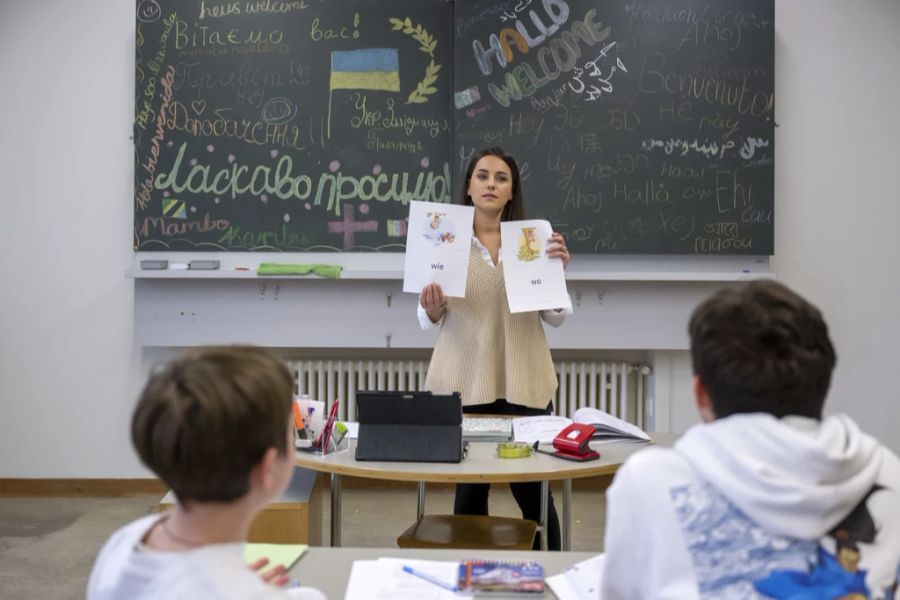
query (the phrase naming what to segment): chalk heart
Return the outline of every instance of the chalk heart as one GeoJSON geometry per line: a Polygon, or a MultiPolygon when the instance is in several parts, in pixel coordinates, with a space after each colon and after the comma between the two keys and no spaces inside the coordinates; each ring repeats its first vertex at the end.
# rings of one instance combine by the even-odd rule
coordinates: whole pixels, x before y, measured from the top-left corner
{"type": "Polygon", "coordinates": [[[233,163],[236,159],[235,155],[231,154],[229,154],[228,157],[228,161],[229,163],[233,163]]]}
{"type": "Polygon", "coordinates": [[[279,152],[277,149],[274,149],[270,150],[270,155],[272,159],[276,159],[279,154],[279,152]]]}
{"type": "Polygon", "coordinates": [[[205,100],[195,100],[191,102],[191,106],[195,113],[199,115],[205,111],[207,105],[205,100]]]}

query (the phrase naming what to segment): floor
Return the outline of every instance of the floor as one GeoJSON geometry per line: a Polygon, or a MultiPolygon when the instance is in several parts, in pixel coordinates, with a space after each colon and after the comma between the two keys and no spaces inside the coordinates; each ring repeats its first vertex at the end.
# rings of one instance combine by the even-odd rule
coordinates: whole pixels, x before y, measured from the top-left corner
{"type": "MultiPolygon", "coordinates": [[[[87,580],[94,558],[107,537],[120,526],[155,509],[160,495],[144,495],[124,498],[0,498],[0,598],[7,600],[23,598],[72,599],[83,598],[87,580]]],[[[342,541],[344,546],[367,547],[395,547],[395,537],[414,520],[416,508],[415,487],[361,487],[345,478],[343,493],[342,541]]],[[[605,502],[601,483],[579,485],[577,481],[573,493],[572,550],[601,552],[604,526],[605,502]]],[[[450,487],[428,488],[425,510],[429,513],[452,513],[453,492],[450,487]]],[[[494,486],[491,497],[492,515],[521,516],[506,486],[494,486]]],[[[329,517],[327,502],[323,525],[327,537],[329,517]]],[[[558,505],[561,510],[561,489],[553,488],[558,505]]]]}

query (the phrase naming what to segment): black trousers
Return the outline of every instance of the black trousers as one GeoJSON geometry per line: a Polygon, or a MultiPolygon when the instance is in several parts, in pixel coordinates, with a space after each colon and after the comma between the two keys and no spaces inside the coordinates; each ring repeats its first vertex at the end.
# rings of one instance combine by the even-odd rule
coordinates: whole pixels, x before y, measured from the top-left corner
{"type": "MultiPolygon", "coordinates": [[[[454,505],[454,514],[479,515],[489,515],[488,502],[491,484],[457,484],[454,505]]],[[[540,523],[541,482],[509,483],[511,492],[521,511],[523,517],[540,523]]],[[[552,413],[552,403],[544,410],[530,408],[508,403],[502,398],[493,403],[464,407],[464,412],[472,414],[497,414],[519,416],[530,416],[548,414],[552,413]]],[[[560,523],[551,492],[549,496],[548,511],[548,549],[557,551],[561,550],[560,523]]],[[[541,534],[539,532],[535,539],[533,549],[540,550],[541,534]]]]}

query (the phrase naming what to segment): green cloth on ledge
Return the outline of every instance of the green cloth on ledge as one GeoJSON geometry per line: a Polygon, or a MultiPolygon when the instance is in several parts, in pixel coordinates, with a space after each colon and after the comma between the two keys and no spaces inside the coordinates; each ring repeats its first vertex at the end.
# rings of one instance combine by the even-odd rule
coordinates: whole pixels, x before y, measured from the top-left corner
{"type": "Polygon", "coordinates": [[[304,275],[312,273],[319,276],[335,279],[339,279],[342,271],[342,266],[338,265],[322,264],[293,264],[271,263],[261,263],[257,270],[257,275],[262,276],[295,275],[304,275]]]}

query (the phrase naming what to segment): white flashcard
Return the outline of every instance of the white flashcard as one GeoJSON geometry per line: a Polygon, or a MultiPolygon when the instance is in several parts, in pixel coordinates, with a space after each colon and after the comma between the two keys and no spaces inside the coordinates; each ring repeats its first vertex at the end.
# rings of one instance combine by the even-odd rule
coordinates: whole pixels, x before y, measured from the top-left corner
{"type": "Polygon", "coordinates": [[[439,203],[412,201],[410,207],[405,258],[403,291],[418,294],[428,284],[434,282],[440,284],[446,297],[465,297],[474,215],[474,207],[439,203]]]}
{"type": "Polygon", "coordinates": [[[501,248],[507,298],[511,313],[516,313],[548,309],[571,308],[571,301],[567,291],[562,259],[547,257],[546,250],[553,231],[548,221],[541,220],[501,222],[501,248]]]}

